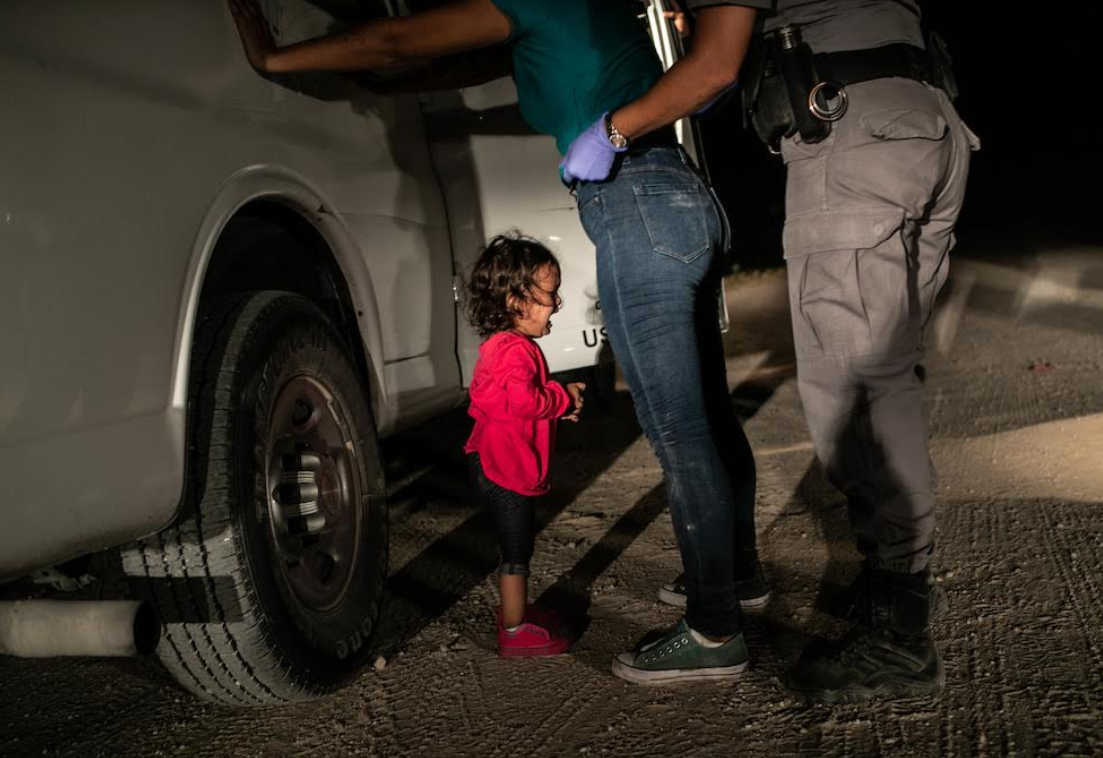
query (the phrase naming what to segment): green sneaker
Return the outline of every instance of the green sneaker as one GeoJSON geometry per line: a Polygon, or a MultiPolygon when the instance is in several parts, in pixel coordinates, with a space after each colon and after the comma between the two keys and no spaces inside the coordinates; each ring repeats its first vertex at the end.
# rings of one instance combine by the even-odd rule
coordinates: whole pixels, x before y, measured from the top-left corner
{"type": "Polygon", "coordinates": [[[674,628],[659,639],[635,651],[617,654],[612,664],[612,673],[625,680],[642,684],[658,684],[726,679],[736,677],[748,667],[749,655],[742,633],[738,633],[730,640],[716,647],[709,647],[702,643],[703,637],[690,629],[683,618],[674,628]]]}
{"type": "MultiPolygon", "coordinates": [[[[743,610],[758,610],[766,607],[770,599],[770,594],[761,565],[756,563],[754,572],[748,579],[735,581],[735,588],[740,606],[743,610]]],[[[661,586],[658,591],[658,598],[662,603],[676,607],[685,608],[687,604],[686,588],[683,573],[674,580],[661,586]]]]}

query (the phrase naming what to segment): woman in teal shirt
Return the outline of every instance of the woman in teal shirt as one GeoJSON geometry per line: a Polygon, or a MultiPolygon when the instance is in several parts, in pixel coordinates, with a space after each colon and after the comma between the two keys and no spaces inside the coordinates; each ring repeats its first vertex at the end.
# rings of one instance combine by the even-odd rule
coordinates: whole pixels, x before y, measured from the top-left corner
{"type": "MultiPolygon", "coordinates": [[[[562,154],[575,142],[572,166],[587,166],[586,140],[614,150],[592,150],[595,159],[615,162],[608,181],[588,181],[585,169],[564,178],[576,194],[582,223],[596,248],[599,289],[608,338],[631,390],[639,421],[663,466],[668,497],[685,573],[674,597],[686,596],[686,617],[654,643],[617,656],[611,669],[620,677],[641,683],[733,677],[746,667],[749,657],[740,627],[740,607],[762,606],[768,596],[757,562],[754,528],[755,467],[750,447],[730,405],[715,299],[728,238],[725,214],[668,128],[632,143],[608,122],[607,113],[645,94],[662,76],[662,66],[638,16],[640,5],[630,0],[459,0],[407,17],[377,20],[330,36],[277,49],[254,0],[229,0],[250,64],[264,72],[374,70],[509,43],[522,115],[537,131],[554,136],[562,154]]],[[[701,104],[714,92],[715,82],[702,82],[701,104]]]]}

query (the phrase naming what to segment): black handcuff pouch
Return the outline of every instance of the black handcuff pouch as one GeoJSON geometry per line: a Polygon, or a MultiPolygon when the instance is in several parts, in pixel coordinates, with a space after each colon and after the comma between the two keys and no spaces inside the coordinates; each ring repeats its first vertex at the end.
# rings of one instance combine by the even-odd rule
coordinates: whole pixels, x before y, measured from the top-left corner
{"type": "Polygon", "coordinates": [[[783,39],[779,31],[755,37],[748,53],[742,92],[743,99],[744,125],[753,128],[763,142],[773,151],[778,151],[781,140],[799,133],[803,141],[810,143],[822,142],[830,133],[831,123],[816,117],[808,108],[809,98],[816,86],[821,83],[816,71],[814,55],[808,45],[800,41],[799,33],[794,24],[783,28],[790,36],[783,39]]]}

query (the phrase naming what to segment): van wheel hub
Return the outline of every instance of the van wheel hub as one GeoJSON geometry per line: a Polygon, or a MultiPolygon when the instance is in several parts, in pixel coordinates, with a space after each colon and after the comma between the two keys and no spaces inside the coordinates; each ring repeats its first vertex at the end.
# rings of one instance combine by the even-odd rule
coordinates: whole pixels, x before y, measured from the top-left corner
{"type": "Polygon", "coordinates": [[[339,603],[352,576],[361,525],[359,517],[360,487],[354,472],[358,470],[349,423],[330,392],[315,378],[297,375],[281,388],[273,408],[266,454],[267,467],[269,535],[281,571],[299,602],[314,611],[327,611],[339,603]]]}

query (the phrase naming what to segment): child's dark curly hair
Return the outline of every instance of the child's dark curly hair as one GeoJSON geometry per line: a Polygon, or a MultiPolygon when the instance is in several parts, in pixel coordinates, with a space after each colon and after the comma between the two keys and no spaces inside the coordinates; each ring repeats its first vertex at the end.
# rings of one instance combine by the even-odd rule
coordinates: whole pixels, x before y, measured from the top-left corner
{"type": "Polygon", "coordinates": [[[524,315],[520,308],[508,306],[511,295],[519,304],[531,301],[535,273],[549,265],[559,269],[559,264],[554,254],[537,240],[515,233],[493,237],[474,264],[467,286],[468,300],[466,305],[469,321],[481,337],[512,329],[517,319],[524,315]]]}

